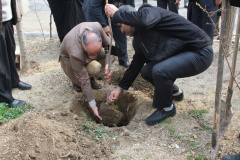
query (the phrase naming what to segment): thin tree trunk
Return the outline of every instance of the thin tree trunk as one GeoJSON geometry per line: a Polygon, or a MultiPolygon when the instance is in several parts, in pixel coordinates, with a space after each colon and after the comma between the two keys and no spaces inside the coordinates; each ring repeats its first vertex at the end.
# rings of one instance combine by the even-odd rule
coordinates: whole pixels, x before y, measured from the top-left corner
{"type": "Polygon", "coordinates": [[[28,55],[26,47],[24,34],[22,30],[22,23],[21,18],[22,4],[21,0],[17,0],[16,2],[17,8],[17,12],[18,20],[19,20],[16,25],[18,39],[20,48],[21,58],[22,71],[25,72],[27,72],[30,68],[30,66],[28,60],[28,55]]]}
{"type": "Polygon", "coordinates": [[[219,53],[218,65],[217,80],[216,88],[215,101],[215,107],[214,124],[212,136],[212,149],[210,158],[211,160],[215,160],[216,157],[218,153],[220,137],[221,116],[221,109],[222,105],[221,103],[222,85],[223,77],[224,59],[224,55],[228,55],[226,54],[229,53],[230,45],[231,45],[232,31],[234,26],[235,14],[235,9],[229,5],[229,0],[223,0],[223,7],[221,21],[222,21],[221,26],[220,46],[219,53]]]}
{"type": "Polygon", "coordinates": [[[231,102],[233,91],[233,84],[235,76],[236,65],[237,59],[237,55],[239,42],[240,24],[240,11],[239,9],[238,16],[235,40],[234,51],[232,59],[232,64],[230,78],[229,83],[227,96],[226,100],[226,104],[222,110],[223,110],[222,115],[223,113],[223,119],[221,120],[221,124],[220,133],[223,134],[225,133],[227,129],[229,124],[230,124],[232,116],[233,115],[231,109],[231,102]]]}
{"type": "Polygon", "coordinates": [[[50,25],[49,23],[50,27],[50,39],[52,39],[52,12],[50,15],[50,25]]]}

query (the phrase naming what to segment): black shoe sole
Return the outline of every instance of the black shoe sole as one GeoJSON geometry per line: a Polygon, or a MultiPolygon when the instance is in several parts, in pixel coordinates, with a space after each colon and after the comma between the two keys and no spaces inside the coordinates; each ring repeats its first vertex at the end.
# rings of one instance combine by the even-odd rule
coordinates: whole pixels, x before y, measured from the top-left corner
{"type": "Polygon", "coordinates": [[[148,122],[146,120],[146,124],[149,125],[154,125],[161,122],[170,117],[174,117],[176,115],[176,111],[174,112],[167,117],[164,117],[166,118],[159,120],[161,121],[153,122],[154,123],[148,122]]]}
{"type": "Polygon", "coordinates": [[[18,89],[23,90],[31,90],[31,87],[17,87],[18,89]]]}
{"type": "Polygon", "coordinates": [[[182,101],[184,97],[183,91],[180,95],[174,96],[173,95],[173,100],[176,101],[182,101]]]}

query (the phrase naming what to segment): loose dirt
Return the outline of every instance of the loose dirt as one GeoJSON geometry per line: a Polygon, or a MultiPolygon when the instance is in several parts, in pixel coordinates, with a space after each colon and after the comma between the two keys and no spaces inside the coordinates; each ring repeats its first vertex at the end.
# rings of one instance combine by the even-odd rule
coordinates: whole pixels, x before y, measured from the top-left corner
{"type": "MultiPolygon", "coordinates": [[[[177,115],[164,122],[153,126],[149,126],[145,124],[145,119],[154,111],[152,104],[153,86],[139,76],[130,89],[122,94],[118,101],[114,102],[112,116],[120,115],[115,123],[113,118],[106,121],[103,124],[96,120],[84,99],[81,93],[77,93],[73,90],[72,85],[61,69],[58,59],[60,45],[57,39],[43,41],[40,37],[27,37],[26,41],[31,67],[31,71],[26,74],[19,73],[22,81],[29,83],[34,87],[28,91],[13,90],[13,94],[15,98],[25,100],[33,105],[34,109],[17,119],[11,121],[0,126],[0,160],[19,159],[39,159],[44,160],[51,159],[120,159],[131,159],[138,160],[147,159],[154,160],[159,159],[178,160],[193,159],[194,156],[209,156],[211,148],[211,130],[213,123],[217,65],[219,43],[214,41],[214,48],[215,54],[214,61],[210,68],[202,74],[188,78],[179,79],[175,82],[184,92],[185,97],[183,101],[179,102],[175,102],[177,109],[177,115]],[[209,112],[202,115],[196,114],[195,110],[205,110],[209,112]],[[106,124],[110,122],[114,123],[106,124]]],[[[235,154],[240,152],[240,143],[238,138],[240,131],[240,109],[239,90],[235,87],[232,103],[233,115],[232,122],[221,140],[219,156],[230,154],[235,154]]],[[[115,62],[113,66],[114,72],[110,88],[113,89],[121,78],[125,69],[121,67],[115,62]]],[[[97,81],[103,85],[103,89],[94,91],[98,106],[106,102],[106,93],[104,81],[97,81]]],[[[224,74],[223,97],[225,97],[229,76],[229,69],[225,64],[224,74]]],[[[128,51],[130,60],[134,53],[131,44],[132,39],[128,39],[128,51]]],[[[105,111],[103,107],[99,112],[104,116],[105,111]]],[[[240,60],[236,66],[240,66],[240,60]]]]}

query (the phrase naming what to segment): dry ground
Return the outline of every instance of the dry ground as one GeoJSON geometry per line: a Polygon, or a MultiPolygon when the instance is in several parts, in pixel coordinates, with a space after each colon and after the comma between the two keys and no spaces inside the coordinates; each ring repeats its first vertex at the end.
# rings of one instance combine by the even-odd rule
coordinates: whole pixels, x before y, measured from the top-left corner
{"type": "MultiPolygon", "coordinates": [[[[34,87],[28,91],[13,90],[13,94],[15,98],[25,100],[33,105],[33,110],[29,113],[24,114],[23,116],[0,126],[0,160],[17,159],[39,159],[43,160],[52,159],[110,159],[141,160],[146,159],[155,160],[166,159],[168,160],[193,159],[193,157],[205,157],[209,156],[211,145],[211,130],[213,122],[215,90],[219,42],[214,42],[214,46],[215,56],[214,61],[210,68],[202,74],[193,77],[176,80],[176,84],[184,91],[185,96],[184,100],[180,102],[175,102],[177,109],[177,115],[169,119],[164,122],[153,126],[149,126],[145,124],[145,118],[155,110],[151,107],[153,90],[151,85],[139,77],[127,94],[132,98],[125,98],[118,100],[124,106],[134,101],[134,109],[126,111],[130,116],[130,121],[127,126],[117,127],[108,127],[95,122],[91,115],[81,93],[77,93],[72,89],[72,85],[61,69],[58,59],[60,45],[57,39],[43,41],[40,37],[27,37],[27,41],[28,51],[32,69],[29,73],[24,75],[20,74],[22,81],[29,83],[34,87]],[[208,113],[200,114],[198,110],[208,111],[208,113]]],[[[240,108],[239,90],[235,89],[232,102],[232,107],[234,115],[228,130],[222,139],[220,148],[219,157],[226,154],[240,153],[240,142],[238,138],[240,131],[240,108]]],[[[125,70],[116,64],[113,67],[114,71],[113,80],[111,87],[112,89],[116,84],[125,70]]],[[[106,99],[106,94],[104,82],[98,81],[104,86],[102,90],[94,91],[97,100],[100,102],[106,99]]],[[[224,84],[223,89],[226,91],[229,75],[229,70],[225,66],[224,84]]],[[[128,39],[128,47],[129,57],[132,58],[133,52],[131,45],[131,39],[128,39]]]]}

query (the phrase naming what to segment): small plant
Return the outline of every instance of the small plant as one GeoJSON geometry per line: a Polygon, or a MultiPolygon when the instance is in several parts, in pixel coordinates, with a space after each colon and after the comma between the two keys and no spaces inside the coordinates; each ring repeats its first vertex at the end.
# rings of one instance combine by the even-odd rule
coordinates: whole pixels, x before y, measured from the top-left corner
{"type": "Polygon", "coordinates": [[[116,106],[113,102],[109,104],[110,107],[116,110],[118,110],[119,109],[117,105],[116,106]]]}
{"type": "Polygon", "coordinates": [[[183,137],[179,135],[175,136],[174,135],[174,140],[177,141],[181,141],[183,137]]]}
{"type": "Polygon", "coordinates": [[[8,104],[6,103],[0,103],[0,124],[1,124],[5,122],[9,122],[9,120],[18,118],[23,114],[27,112],[32,109],[32,105],[30,104],[29,104],[25,106],[20,106],[12,108],[9,108],[8,104]]]}
{"type": "Polygon", "coordinates": [[[177,131],[175,130],[177,129],[169,127],[168,129],[172,135],[173,134],[177,131]]]}
{"type": "Polygon", "coordinates": [[[193,118],[200,119],[201,119],[203,118],[203,114],[208,113],[208,111],[203,109],[204,110],[193,110],[191,114],[193,118]]]}

